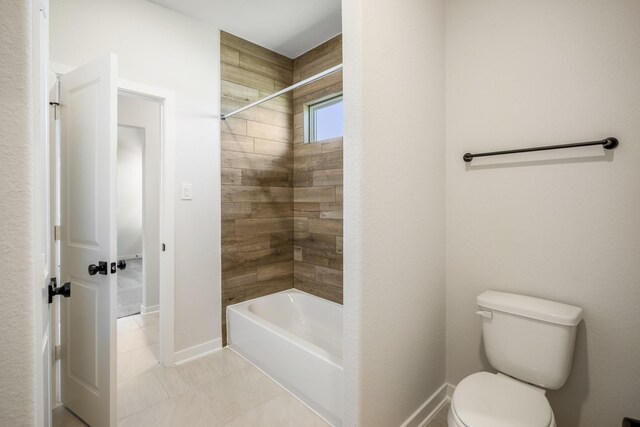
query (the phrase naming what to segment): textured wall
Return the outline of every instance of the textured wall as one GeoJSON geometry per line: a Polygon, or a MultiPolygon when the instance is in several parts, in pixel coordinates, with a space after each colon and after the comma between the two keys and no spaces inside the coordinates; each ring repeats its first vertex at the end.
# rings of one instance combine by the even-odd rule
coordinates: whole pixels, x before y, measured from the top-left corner
{"type": "MultiPolygon", "coordinates": [[[[290,93],[221,121],[222,209],[222,308],[223,338],[226,334],[225,306],[293,287],[293,189],[292,104],[290,93]]],[[[221,111],[227,113],[292,84],[293,61],[285,57],[227,33],[221,31],[221,111]]]]}
{"type": "Polygon", "coordinates": [[[0,2],[0,100],[0,200],[0,274],[2,286],[2,296],[0,300],[0,336],[2,340],[0,347],[0,358],[2,365],[0,372],[0,426],[35,426],[36,408],[35,400],[36,384],[36,355],[42,354],[36,348],[34,316],[34,258],[33,177],[31,75],[31,1],[0,2]]]}
{"type": "Polygon", "coordinates": [[[640,262],[640,24],[640,1],[587,0],[516,2],[505,0],[453,0],[447,3],[447,312],[447,380],[454,384],[474,371],[490,369],[481,346],[480,321],[475,315],[477,295],[486,289],[512,291],[574,304],[584,308],[584,322],[579,326],[573,369],[564,388],[547,393],[560,427],[620,426],[623,415],[640,419],[640,262]],[[464,152],[505,149],[603,138],[611,135],[620,138],[620,146],[611,153],[596,147],[473,160],[471,167],[460,159],[464,152]]]}
{"type": "MultiPolygon", "coordinates": [[[[294,130],[293,150],[294,160],[293,166],[294,172],[294,286],[299,289],[342,304],[343,296],[343,257],[342,253],[343,241],[343,207],[342,203],[343,185],[343,142],[341,138],[304,144],[304,109],[305,104],[342,91],[342,72],[324,78],[294,91],[293,96],[294,130]]],[[[303,80],[336,65],[342,63],[342,36],[339,35],[295,59],[293,71],[294,83],[303,80]]]]}
{"type": "Polygon", "coordinates": [[[343,1],[344,91],[345,107],[344,166],[344,244],[344,300],[345,426],[399,426],[444,383],[445,361],[445,269],[444,120],[444,1],[405,0],[400,2],[359,0],[343,1]]]}

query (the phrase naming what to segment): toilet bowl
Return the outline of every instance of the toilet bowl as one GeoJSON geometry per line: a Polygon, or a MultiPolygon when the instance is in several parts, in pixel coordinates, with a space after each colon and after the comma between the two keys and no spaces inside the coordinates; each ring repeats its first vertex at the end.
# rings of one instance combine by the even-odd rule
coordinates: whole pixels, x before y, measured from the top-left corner
{"type": "Polygon", "coordinates": [[[478,372],[467,377],[459,383],[453,396],[448,416],[448,427],[556,427],[555,418],[543,391],[506,376],[484,372],[478,372]]]}
{"type": "Polygon", "coordinates": [[[479,372],[469,375],[458,384],[453,394],[448,415],[448,427],[556,427],[555,419],[550,405],[545,395],[545,389],[558,389],[563,386],[570,372],[577,326],[582,318],[582,308],[533,297],[494,291],[485,291],[477,298],[482,324],[483,345],[488,361],[500,373],[479,372]]]}

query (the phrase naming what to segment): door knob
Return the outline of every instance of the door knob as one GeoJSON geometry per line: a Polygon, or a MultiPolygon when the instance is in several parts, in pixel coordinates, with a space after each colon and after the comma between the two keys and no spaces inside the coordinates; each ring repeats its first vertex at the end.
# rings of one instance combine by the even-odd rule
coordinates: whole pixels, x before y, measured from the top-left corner
{"type": "Polygon", "coordinates": [[[123,270],[125,270],[127,266],[127,264],[125,260],[119,260],[117,264],[118,269],[123,270]]]}
{"type": "Polygon", "coordinates": [[[94,264],[89,265],[88,270],[89,275],[93,276],[94,275],[98,273],[102,275],[107,275],[108,271],[106,270],[108,269],[107,262],[100,261],[97,266],[94,264]]]}

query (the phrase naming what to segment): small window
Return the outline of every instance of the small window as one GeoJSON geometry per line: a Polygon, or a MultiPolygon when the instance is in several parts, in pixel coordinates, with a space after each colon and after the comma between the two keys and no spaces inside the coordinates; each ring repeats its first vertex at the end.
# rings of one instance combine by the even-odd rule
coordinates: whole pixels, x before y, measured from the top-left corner
{"type": "Polygon", "coordinates": [[[322,141],[343,136],[343,98],[341,94],[308,105],[306,106],[305,123],[305,142],[315,142],[322,141]]]}

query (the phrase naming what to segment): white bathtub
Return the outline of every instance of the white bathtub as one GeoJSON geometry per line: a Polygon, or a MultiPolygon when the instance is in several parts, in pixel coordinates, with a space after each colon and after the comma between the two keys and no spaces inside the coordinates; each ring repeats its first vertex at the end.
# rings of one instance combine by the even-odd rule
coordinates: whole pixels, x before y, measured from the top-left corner
{"type": "Polygon", "coordinates": [[[342,306],[295,289],[291,289],[233,305],[227,307],[227,334],[229,347],[244,357],[266,373],[336,427],[342,425],[343,409],[342,323],[342,306]]]}

